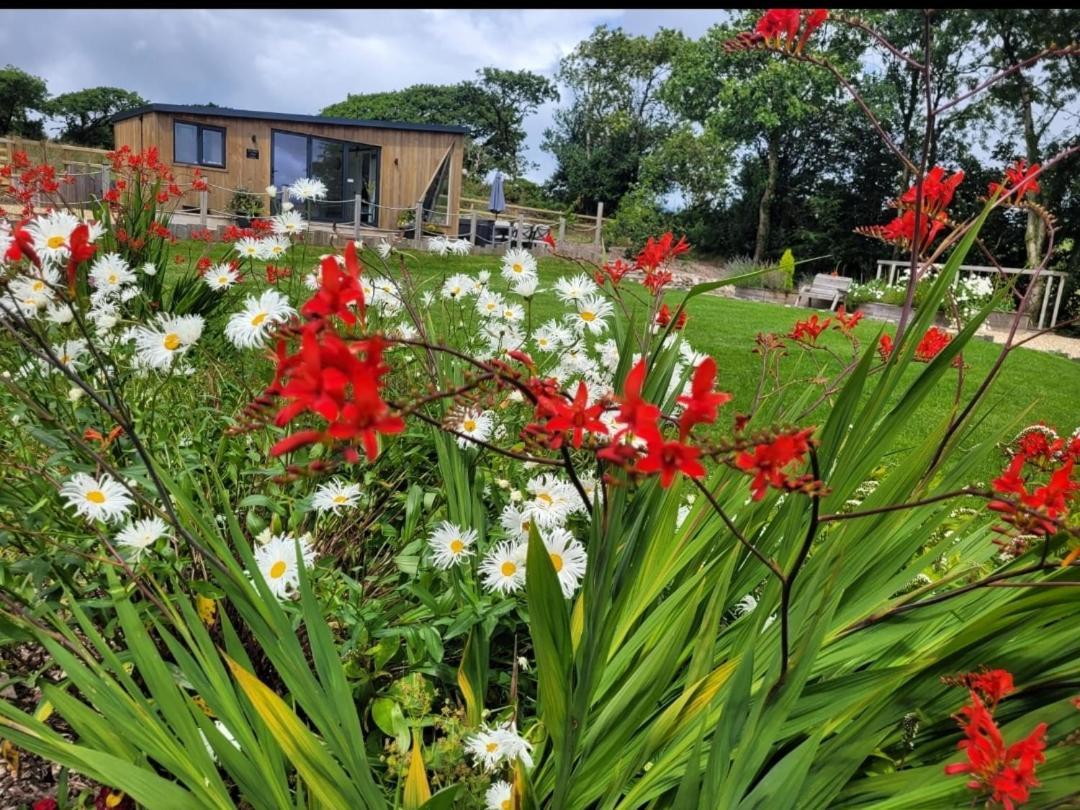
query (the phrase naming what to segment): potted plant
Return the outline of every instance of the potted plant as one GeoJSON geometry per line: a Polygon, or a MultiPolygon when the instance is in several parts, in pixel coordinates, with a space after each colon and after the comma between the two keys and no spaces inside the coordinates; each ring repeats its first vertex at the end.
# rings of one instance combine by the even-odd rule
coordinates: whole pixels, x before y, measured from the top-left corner
{"type": "Polygon", "coordinates": [[[252,219],[262,215],[264,207],[262,197],[241,187],[234,194],[227,207],[228,211],[236,216],[238,226],[245,228],[250,227],[252,219]]]}

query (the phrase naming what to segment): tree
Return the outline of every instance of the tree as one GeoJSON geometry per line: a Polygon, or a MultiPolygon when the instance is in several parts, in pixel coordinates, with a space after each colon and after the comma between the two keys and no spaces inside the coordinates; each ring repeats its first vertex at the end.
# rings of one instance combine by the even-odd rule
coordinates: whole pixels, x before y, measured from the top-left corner
{"type": "Polygon", "coordinates": [[[671,60],[684,38],[680,32],[663,28],[652,37],[627,35],[621,28],[611,29],[601,25],[561,62],[557,80],[571,89],[574,102],[556,112],[554,126],[545,131],[543,148],[557,158],[558,166],[549,184],[551,191],[581,210],[590,210],[602,200],[610,211],[616,211],[620,200],[638,179],[643,159],[665,138],[672,126],[672,117],[660,98],[660,90],[670,70],[671,60]]]}
{"type": "Polygon", "coordinates": [[[554,85],[546,78],[527,71],[510,71],[492,68],[478,70],[478,80],[461,82],[451,85],[415,85],[396,91],[367,94],[350,94],[345,100],[323,108],[321,115],[372,120],[390,120],[459,126],[466,128],[469,141],[466,148],[466,167],[473,175],[482,175],[496,167],[513,176],[520,174],[528,167],[523,155],[525,133],[522,122],[542,104],[558,98],[554,85]]]}
{"type": "Polygon", "coordinates": [[[44,137],[43,120],[29,118],[30,113],[43,111],[47,103],[47,86],[46,81],[9,64],[0,71],[0,134],[40,139],[44,137]]]}
{"type": "Polygon", "coordinates": [[[134,92],[115,87],[100,86],[58,95],[48,102],[48,110],[52,116],[62,119],[63,125],[59,140],[73,144],[91,147],[111,149],[114,144],[112,127],[110,119],[114,114],[146,104],[146,100],[134,92]]]}
{"type": "MultiPolygon", "coordinates": [[[[1021,139],[1022,155],[1029,165],[1043,161],[1048,155],[1044,153],[1044,145],[1061,113],[1074,113],[1080,97],[1080,59],[1046,59],[1030,69],[1016,71],[990,89],[990,98],[995,102],[997,115],[993,117],[994,134],[1021,139]]],[[[1080,10],[1074,9],[988,9],[978,14],[979,36],[992,43],[986,70],[992,74],[1010,68],[1053,44],[1055,37],[1080,30],[1080,10]]],[[[1026,260],[1031,268],[1040,263],[1045,233],[1043,219],[1029,211],[1025,233],[1026,260]]],[[[1013,143],[1000,144],[999,154],[1010,152],[1013,143]]],[[[1057,171],[1067,171],[1076,165],[1075,159],[1068,164],[1058,167],[1057,171]]]]}

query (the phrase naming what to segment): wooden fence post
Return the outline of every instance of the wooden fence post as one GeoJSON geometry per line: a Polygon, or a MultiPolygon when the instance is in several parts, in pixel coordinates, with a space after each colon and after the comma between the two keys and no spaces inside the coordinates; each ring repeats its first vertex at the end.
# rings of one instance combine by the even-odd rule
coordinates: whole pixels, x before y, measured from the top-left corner
{"type": "Polygon", "coordinates": [[[416,248],[422,248],[423,208],[423,201],[418,201],[415,208],[414,215],[414,242],[416,248]]]}
{"type": "Polygon", "coordinates": [[[523,238],[524,218],[522,212],[519,211],[517,216],[515,229],[516,233],[516,242],[515,246],[520,250],[523,246],[523,238]]]}
{"type": "Polygon", "coordinates": [[[101,181],[102,189],[101,188],[102,199],[110,189],[111,184],[110,169],[108,165],[101,165],[101,181]]]}
{"type": "Polygon", "coordinates": [[[363,203],[361,194],[354,194],[354,218],[353,223],[354,241],[360,241],[360,231],[362,212],[362,205],[363,203]]]}
{"type": "Polygon", "coordinates": [[[206,230],[207,228],[208,204],[208,191],[204,189],[199,191],[200,224],[201,229],[206,230]]]}
{"type": "Polygon", "coordinates": [[[604,208],[604,204],[601,200],[597,205],[596,224],[594,236],[594,246],[599,248],[601,244],[602,229],[604,208]]]}
{"type": "Polygon", "coordinates": [[[475,211],[470,211],[470,223],[469,242],[475,247],[476,243],[477,227],[477,219],[475,211]]]}
{"type": "Polygon", "coordinates": [[[558,242],[561,243],[565,240],[566,224],[567,224],[566,217],[559,217],[558,234],[558,242]]]}

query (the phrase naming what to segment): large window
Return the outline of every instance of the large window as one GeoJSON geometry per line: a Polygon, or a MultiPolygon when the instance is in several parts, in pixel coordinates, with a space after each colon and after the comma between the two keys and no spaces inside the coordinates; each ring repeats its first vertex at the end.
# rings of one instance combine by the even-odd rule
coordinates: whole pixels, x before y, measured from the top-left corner
{"type": "MultiPolygon", "coordinates": [[[[299,178],[307,177],[320,179],[327,186],[327,199],[310,205],[311,218],[340,222],[353,220],[356,196],[360,197],[361,206],[360,221],[373,226],[377,221],[379,147],[276,130],[272,134],[271,161],[271,183],[280,189],[291,185],[299,178]]],[[[301,210],[307,212],[310,204],[304,204],[301,210]]]]}
{"type": "Polygon", "coordinates": [[[173,162],[222,168],[225,168],[225,129],[197,124],[174,121],[174,151],[173,162]]]}

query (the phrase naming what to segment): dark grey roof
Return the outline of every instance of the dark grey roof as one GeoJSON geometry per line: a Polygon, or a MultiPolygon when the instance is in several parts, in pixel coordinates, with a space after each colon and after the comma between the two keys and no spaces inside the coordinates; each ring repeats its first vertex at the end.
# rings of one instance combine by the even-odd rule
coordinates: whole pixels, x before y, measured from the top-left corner
{"type": "Polygon", "coordinates": [[[468,130],[464,127],[443,125],[343,118],[310,115],[290,114],[195,105],[179,105],[152,103],[115,114],[110,119],[113,123],[151,112],[158,112],[197,116],[212,116],[228,118],[256,119],[285,122],[294,122],[376,128],[465,134],[468,130]]]}

